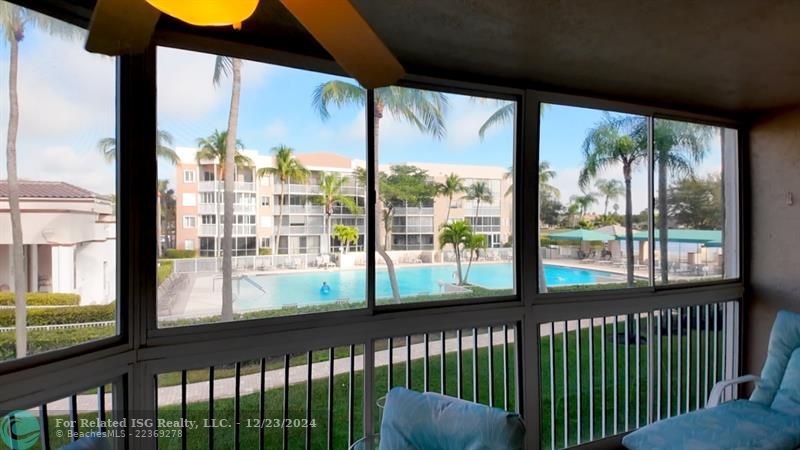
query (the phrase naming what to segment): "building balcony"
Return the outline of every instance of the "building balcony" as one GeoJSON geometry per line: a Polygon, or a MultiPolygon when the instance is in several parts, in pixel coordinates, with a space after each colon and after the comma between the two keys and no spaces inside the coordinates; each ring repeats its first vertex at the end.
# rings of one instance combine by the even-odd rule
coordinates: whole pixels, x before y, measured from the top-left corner
{"type": "MultiPolygon", "coordinates": [[[[283,205],[283,214],[310,214],[319,215],[324,214],[324,207],[320,205],[283,205]]],[[[276,207],[276,212],[279,208],[281,207],[276,207]]]]}
{"type": "MultiPolygon", "coordinates": [[[[201,192],[212,192],[217,191],[221,192],[224,191],[224,181],[200,181],[198,184],[198,190],[201,192]]],[[[256,192],[256,182],[242,182],[238,181],[234,183],[234,190],[237,192],[256,192]]]]}
{"type": "Polygon", "coordinates": [[[486,216],[501,216],[501,208],[498,206],[488,206],[484,207],[483,205],[477,210],[473,207],[464,208],[463,211],[464,217],[472,217],[477,216],[481,217],[486,216]]]}
{"type": "MultiPolygon", "coordinates": [[[[221,204],[198,204],[198,214],[208,215],[223,214],[224,212],[224,204],[220,203],[221,204]]],[[[257,213],[257,206],[253,204],[234,204],[234,213],[242,215],[253,215],[257,213]]]]}
{"type": "MultiPolygon", "coordinates": [[[[223,236],[223,224],[200,224],[198,231],[200,236],[223,236]]],[[[234,224],[233,229],[233,236],[255,236],[257,225],[245,224],[234,224]]]]}
{"type": "Polygon", "coordinates": [[[395,216],[399,216],[428,215],[433,215],[434,211],[434,207],[398,207],[394,208],[394,212],[395,216]]]}
{"type": "MultiPolygon", "coordinates": [[[[287,184],[284,188],[284,194],[295,194],[318,195],[322,193],[318,184],[287,184]]],[[[350,186],[341,186],[341,194],[351,196],[366,196],[366,191],[364,187],[350,186]]],[[[280,185],[275,185],[274,191],[277,194],[281,193],[281,189],[280,185]]]]}

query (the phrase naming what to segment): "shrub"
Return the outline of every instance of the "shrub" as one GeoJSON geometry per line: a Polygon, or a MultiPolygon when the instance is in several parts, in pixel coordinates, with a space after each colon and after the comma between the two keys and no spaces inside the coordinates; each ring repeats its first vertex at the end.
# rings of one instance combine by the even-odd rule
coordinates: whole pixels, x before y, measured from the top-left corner
{"type": "MultiPolygon", "coordinates": [[[[30,330],[28,333],[28,350],[29,354],[36,354],[51,350],[66,348],[75,345],[115,335],[116,331],[114,326],[102,326],[98,327],[66,329],[42,330],[30,330]]],[[[0,332],[0,361],[9,360],[15,358],[15,333],[10,331],[8,332],[0,332]]]]}
{"type": "MultiPolygon", "coordinates": [[[[75,306],[80,304],[80,297],[78,294],[64,293],[30,292],[26,293],[26,303],[28,306],[71,305],[75,306]]],[[[13,306],[15,303],[14,292],[0,292],[0,305],[7,306],[13,306]]]]}
{"type": "Polygon", "coordinates": [[[177,259],[194,258],[198,255],[196,250],[194,250],[167,249],[164,254],[165,258],[170,259],[177,259]]]}
{"type": "Polygon", "coordinates": [[[258,253],[260,256],[264,256],[271,255],[272,253],[272,249],[270,248],[259,248],[258,253]]]}
{"type": "MultiPolygon", "coordinates": [[[[27,324],[31,326],[38,325],[50,325],[107,321],[115,320],[116,316],[116,305],[113,301],[112,303],[105,305],[71,306],[61,307],[39,308],[34,307],[28,308],[27,319],[27,324]]],[[[14,326],[15,320],[15,312],[13,308],[0,309],[0,327],[9,327],[14,326]]]]}

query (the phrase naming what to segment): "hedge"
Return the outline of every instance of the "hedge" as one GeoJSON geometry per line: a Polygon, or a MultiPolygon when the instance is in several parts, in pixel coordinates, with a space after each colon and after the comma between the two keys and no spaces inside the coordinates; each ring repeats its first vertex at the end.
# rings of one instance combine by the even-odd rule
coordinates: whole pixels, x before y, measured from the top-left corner
{"type": "Polygon", "coordinates": [[[258,253],[261,257],[262,256],[272,255],[272,248],[260,248],[258,249],[258,253]]]}
{"type": "Polygon", "coordinates": [[[194,250],[167,249],[164,253],[164,257],[168,259],[177,259],[194,258],[198,255],[196,250],[194,250]]]}
{"type": "MultiPolygon", "coordinates": [[[[71,306],[61,307],[39,308],[34,307],[28,308],[27,323],[30,326],[43,325],[50,325],[107,321],[112,321],[116,319],[116,308],[115,301],[106,305],[71,306]]],[[[15,310],[11,308],[0,309],[0,327],[9,327],[14,326],[15,320],[15,310]]]]}
{"type": "Polygon", "coordinates": [[[161,285],[173,272],[173,261],[169,260],[161,260],[158,262],[157,275],[157,285],[161,285]]]}
{"type": "MultiPolygon", "coordinates": [[[[36,354],[51,350],[60,349],[111,336],[116,334],[115,326],[104,326],[84,328],[41,330],[29,330],[27,335],[28,339],[28,354],[36,354]]],[[[14,359],[16,355],[15,344],[15,333],[11,331],[0,332],[0,361],[14,359]]]]}
{"type": "MultiPolygon", "coordinates": [[[[76,306],[80,304],[80,295],[76,294],[66,293],[29,292],[28,292],[26,294],[26,304],[29,306],[49,306],[51,305],[76,306]]],[[[11,306],[15,305],[14,292],[0,292],[0,305],[7,306],[11,306]]]]}

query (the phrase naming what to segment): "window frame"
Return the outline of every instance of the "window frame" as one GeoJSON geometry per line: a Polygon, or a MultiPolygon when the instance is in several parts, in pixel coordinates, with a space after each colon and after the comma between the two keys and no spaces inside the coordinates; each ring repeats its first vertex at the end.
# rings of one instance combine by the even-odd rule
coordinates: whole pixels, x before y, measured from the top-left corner
{"type": "Polygon", "coordinates": [[[197,216],[193,215],[184,215],[182,219],[182,222],[183,228],[188,229],[195,229],[197,226],[197,216]],[[191,222],[191,225],[188,223],[191,222]]]}
{"type": "Polygon", "coordinates": [[[193,169],[184,169],[183,172],[183,182],[189,184],[193,184],[196,182],[195,177],[195,170],[193,169]],[[186,175],[191,175],[190,177],[186,175]]]}

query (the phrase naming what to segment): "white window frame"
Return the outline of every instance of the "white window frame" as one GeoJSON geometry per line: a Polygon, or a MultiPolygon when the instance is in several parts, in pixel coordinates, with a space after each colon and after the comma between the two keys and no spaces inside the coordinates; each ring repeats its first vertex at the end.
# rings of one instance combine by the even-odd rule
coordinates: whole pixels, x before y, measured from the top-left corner
{"type": "Polygon", "coordinates": [[[183,179],[184,183],[195,183],[196,179],[195,174],[195,170],[193,169],[184,169],[183,174],[183,179]]]}
{"type": "Polygon", "coordinates": [[[197,219],[196,216],[192,215],[187,215],[183,216],[183,227],[187,229],[191,229],[196,228],[197,223],[197,219]]]}

